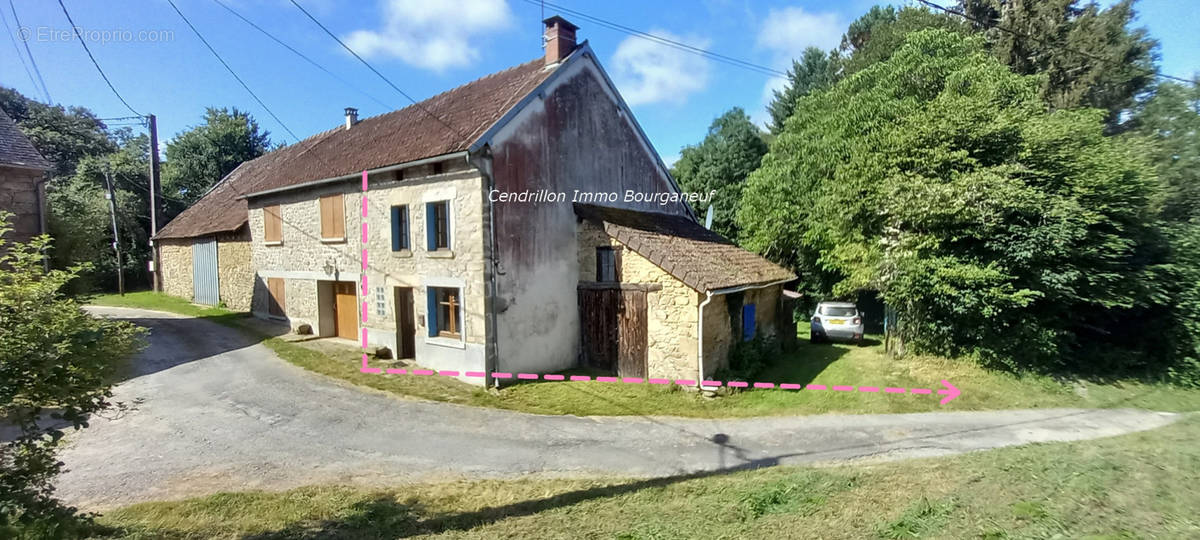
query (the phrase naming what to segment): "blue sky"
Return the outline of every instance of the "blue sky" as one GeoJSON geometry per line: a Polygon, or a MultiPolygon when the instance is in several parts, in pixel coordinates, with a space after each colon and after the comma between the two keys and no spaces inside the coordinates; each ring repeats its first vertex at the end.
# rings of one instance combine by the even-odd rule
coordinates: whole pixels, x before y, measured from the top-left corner
{"type": "MultiPolygon", "coordinates": [[[[542,8],[522,0],[365,0],[361,1],[297,0],[407,93],[421,99],[487,74],[540,56],[542,8]]],[[[237,11],[351,83],[355,90],[304,61],[242,22],[212,0],[175,0],[177,5],[241,77],[296,135],[302,138],[341,123],[343,107],[354,106],[366,117],[410,103],[350,56],[286,0],[221,0],[237,11]]],[[[157,114],[162,142],[200,121],[205,106],[233,106],[250,111],[275,140],[295,141],[260,107],[203,46],[165,0],[123,1],[65,0],[76,24],[87,30],[88,45],[118,90],[138,112],[157,114]]],[[[732,106],[743,106],[758,122],[767,118],[763,109],[770,88],[780,82],[768,76],[681,52],[577,19],[580,39],[588,39],[665,161],[673,162],[682,146],[699,142],[712,119],[732,106]]],[[[578,0],[559,0],[553,3],[633,28],[665,36],[757,64],[784,69],[805,46],[834,47],[847,24],[877,2],[868,0],[830,1],[747,1],[743,0],[582,2],[578,0]]],[[[28,44],[54,103],[86,106],[105,118],[131,115],[105,85],[75,39],[57,2],[50,0],[13,0],[23,30],[18,28],[5,1],[2,11],[15,39],[0,38],[0,83],[44,100],[19,59],[28,44]]],[[[1200,41],[1189,25],[1195,10],[1190,1],[1141,0],[1139,22],[1161,41],[1162,71],[1187,77],[1200,70],[1200,41]]]]}

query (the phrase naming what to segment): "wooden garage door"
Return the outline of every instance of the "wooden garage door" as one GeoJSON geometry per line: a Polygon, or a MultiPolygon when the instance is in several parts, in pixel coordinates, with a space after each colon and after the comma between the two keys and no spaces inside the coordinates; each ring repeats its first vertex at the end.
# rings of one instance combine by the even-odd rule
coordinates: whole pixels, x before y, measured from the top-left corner
{"type": "Polygon", "coordinates": [[[194,287],[193,300],[197,304],[214,305],[220,302],[219,293],[217,247],[217,240],[213,237],[195,240],[192,247],[193,253],[193,283],[194,287]]]}
{"type": "Polygon", "coordinates": [[[605,371],[615,371],[620,377],[647,377],[647,312],[646,291],[615,288],[579,288],[579,297],[581,336],[585,360],[588,366],[605,371]]]}
{"type": "Polygon", "coordinates": [[[357,340],[359,311],[357,303],[355,282],[334,282],[335,300],[335,320],[337,336],[348,339],[357,340]]]}

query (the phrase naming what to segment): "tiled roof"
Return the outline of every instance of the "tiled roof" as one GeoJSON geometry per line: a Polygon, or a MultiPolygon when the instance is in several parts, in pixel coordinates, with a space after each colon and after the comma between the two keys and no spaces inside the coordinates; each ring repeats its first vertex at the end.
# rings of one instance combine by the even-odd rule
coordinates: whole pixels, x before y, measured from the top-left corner
{"type": "Polygon", "coordinates": [[[45,170],[49,170],[51,165],[36,149],[26,136],[22,133],[15,123],[4,111],[0,108],[0,165],[4,165],[45,170]]]}
{"type": "Polygon", "coordinates": [[[702,292],[737,286],[758,285],[797,278],[794,273],[734,244],[720,235],[705,228],[691,219],[681,216],[580,204],[575,204],[575,212],[579,217],[599,223],[608,235],[649,260],[693,289],[702,292]]]}
{"type": "Polygon", "coordinates": [[[538,59],[495,73],[432,97],[412,106],[362,120],[349,129],[342,126],[323,132],[245,163],[229,174],[217,187],[161,230],[156,238],[188,238],[235,230],[247,220],[246,203],[237,196],[348,175],[362,171],[466,150],[510,109],[548,77],[554,70],[544,68],[544,58],[538,59]]]}

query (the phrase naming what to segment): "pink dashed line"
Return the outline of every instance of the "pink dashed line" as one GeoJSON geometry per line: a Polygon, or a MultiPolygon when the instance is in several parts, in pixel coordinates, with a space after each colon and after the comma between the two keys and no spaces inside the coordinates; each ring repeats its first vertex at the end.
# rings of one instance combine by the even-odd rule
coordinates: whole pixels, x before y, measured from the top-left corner
{"type": "Polygon", "coordinates": [[[468,371],[463,374],[467,377],[471,377],[482,378],[486,377],[486,373],[478,371],[468,371]]]}
{"type": "Polygon", "coordinates": [[[802,385],[789,383],[781,383],[779,386],[780,389],[789,390],[798,390],[802,389],[802,385]]]}
{"type": "Polygon", "coordinates": [[[555,381],[561,381],[565,379],[564,375],[551,374],[542,375],[544,380],[555,381]]]}
{"type": "Polygon", "coordinates": [[[595,380],[599,382],[618,382],[621,380],[616,377],[602,376],[598,376],[595,380]]]}
{"type": "Polygon", "coordinates": [[[776,387],[774,383],[760,382],[755,382],[753,385],[754,388],[763,388],[767,389],[776,387]]]}
{"type": "MultiPolygon", "coordinates": [[[[365,350],[367,347],[367,329],[363,328],[361,332],[362,337],[361,338],[362,344],[362,348],[365,350]]],[[[366,308],[364,303],[364,305],[364,315],[366,308]]],[[[364,351],[364,357],[367,355],[364,351]]]]}
{"type": "Polygon", "coordinates": [[[813,384],[809,384],[804,387],[808,390],[825,390],[828,388],[824,385],[813,384]]]}
{"type": "Polygon", "coordinates": [[[853,386],[834,386],[833,385],[832,390],[837,391],[851,391],[855,390],[853,386]]]}
{"type": "Polygon", "coordinates": [[[723,383],[720,381],[710,380],[702,381],[701,386],[705,386],[718,387],[722,386],[723,383]]]}
{"type": "Polygon", "coordinates": [[[879,392],[879,388],[878,387],[868,386],[862,386],[864,387],[859,387],[859,392],[879,392]]]}
{"type": "Polygon", "coordinates": [[[908,391],[914,394],[930,394],[933,392],[929,389],[923,388],[913,388],[908,391]]]}
{"type": "Polygon", "coordinates": [[[736,387],[740,388],[749,386],[747,382],[739,381],[731,381],[726,384],[730,387],[736,387]]]}
{"type": "Polygon", "coordinates": [[[893,387],[886,387],[888,388],[884,388],[884,392],[887,393],[904,393],[907,391],[903,388],[893,387]]]}
{"type": "Polygon", "coordinates": [[[435,373],[434,371],[430,370],[422,370],[416,369],[411,371],[411,373],[415,375],[434,375],[435,373]]]}
{"type": "Polygon", "coordinates": [[[518,379],[535,380],[539,378],[537,374],[525,373],[518,373],[517,376],[518,379]]]}
{"type": "Polygon", "coordinates": [[[368,241],[368,225],[365,221],[362,225],[362,243],[365,245],[368,241]]]}
{"type": "Polygon", "coordinates": [[[511,373],[503,372],[494,372],[493,375],[494,378],[505,379],[512,378],[512,374],[511,373]]]}
{"type": "Polygon", "coordinates": [[[367,250],[363,248],[362,253],[362,269],[364,273],[367,269],[367,250]]]}
{"type": "Polygon", "coordinates": [[[621,378],[621,382],[633,384],[639,384],[643,382],[643,378],[629,377],[621,378]]]}
{"type": "Polygon", "coordinates": [[[592,377],[588,376],[574,375],[570,377],[570,381],[590,381],[592,377]]]}
{"type": "Polygon", "coordinates": [[[443,376],[455,377],[459,376],[459,372],[454,370],[443,370],[438,372],[438,375],[443,376]]]}
{"type": "Polygon", "coordinates": [[[657,378],[650,378],[647,382],[651,384],[659,384],[661,385],[670,384],[671,381],[669,379],[657,378]]]}

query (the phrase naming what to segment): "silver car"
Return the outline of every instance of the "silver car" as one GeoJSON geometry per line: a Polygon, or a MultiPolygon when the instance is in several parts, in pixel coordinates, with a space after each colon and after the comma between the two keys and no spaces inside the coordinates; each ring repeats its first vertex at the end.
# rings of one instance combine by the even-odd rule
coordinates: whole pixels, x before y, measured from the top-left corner
{"type": "Polygon", "coordinates": [[[848,302],[820,302],[817,307],[811,319],[810,342],[816,343],[833,339],[850,340],[858,344],[862,344],[864,327],[862,313],[857,309],[856,304],[848,302]]]}

